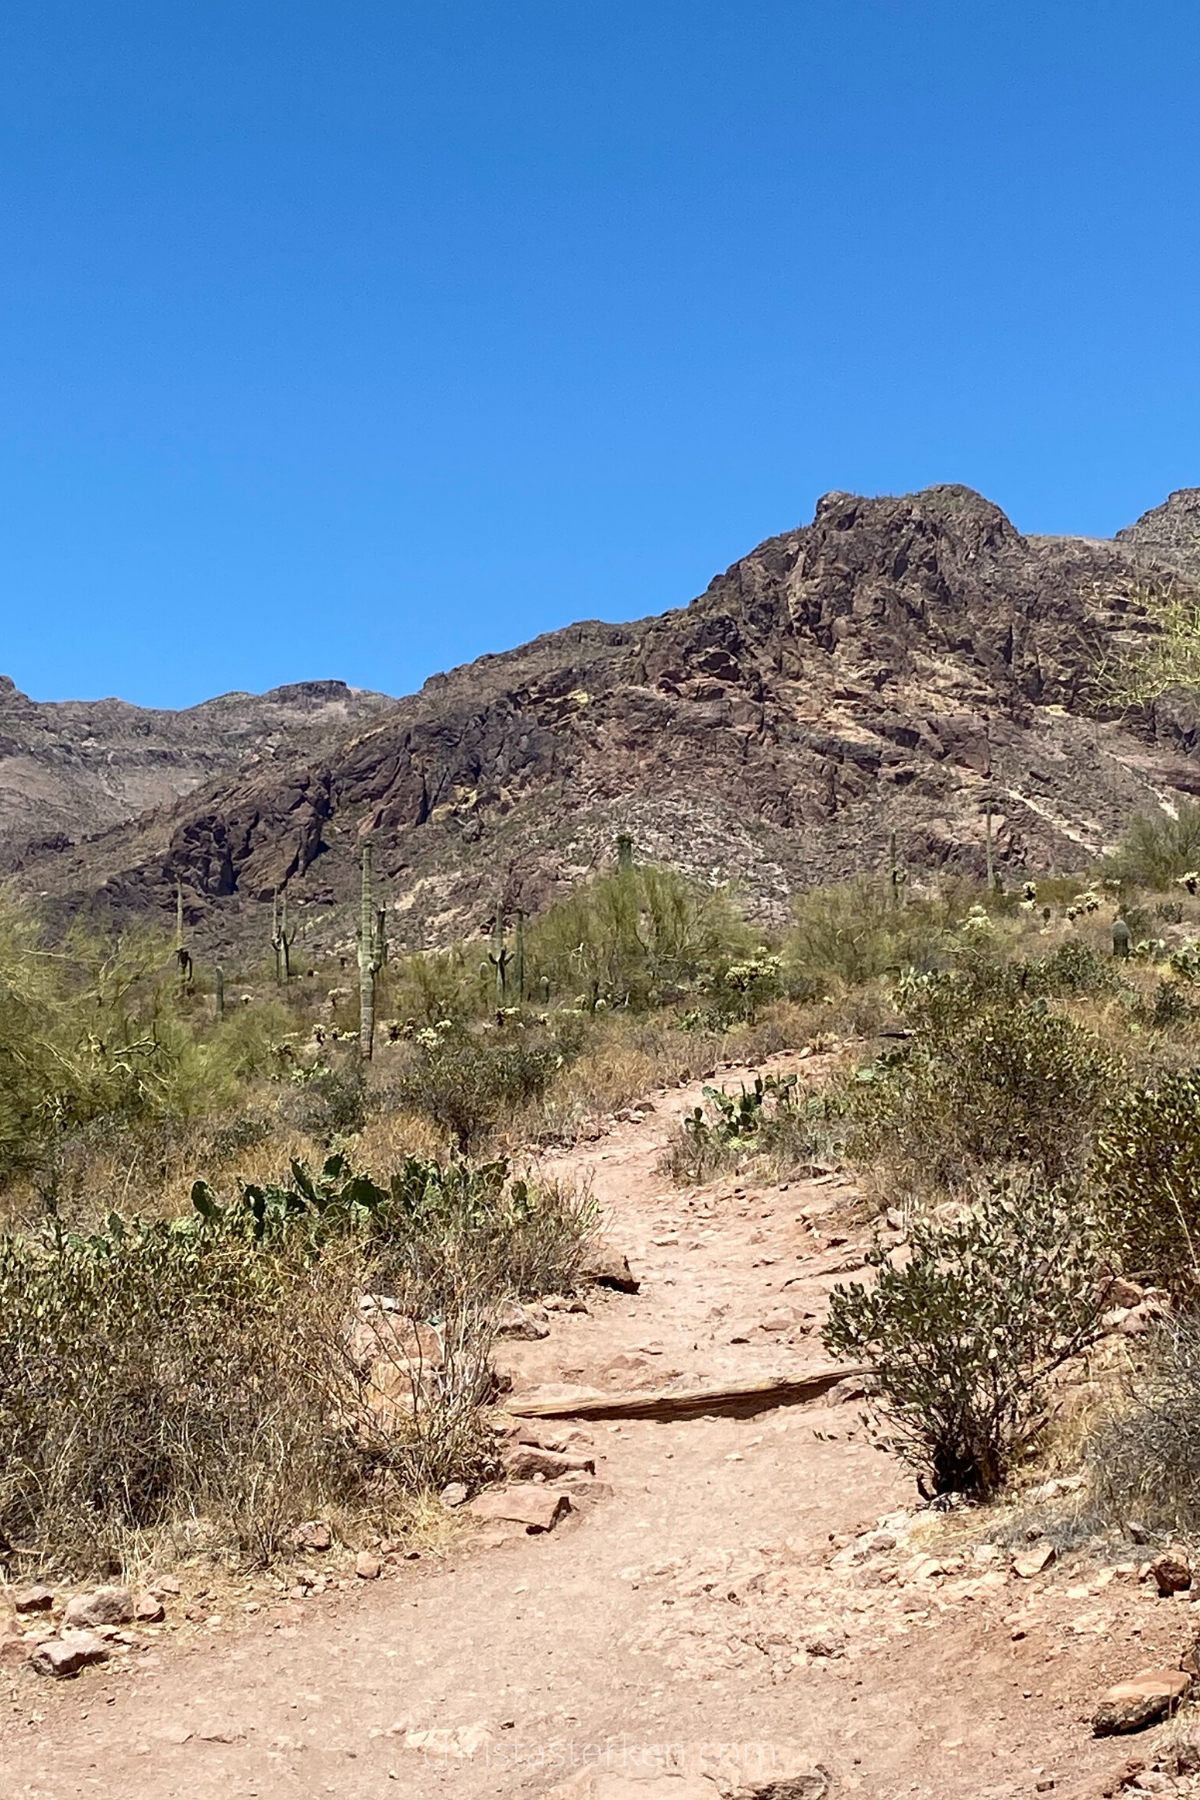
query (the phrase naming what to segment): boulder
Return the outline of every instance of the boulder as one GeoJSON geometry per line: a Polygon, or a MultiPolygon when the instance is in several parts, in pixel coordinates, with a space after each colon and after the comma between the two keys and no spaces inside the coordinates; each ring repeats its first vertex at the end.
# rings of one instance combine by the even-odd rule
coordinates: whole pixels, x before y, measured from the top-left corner
{"type": "Polygon", "coordinates": [[[126,1624],[134,1619],[134,1599],[131,1591],[125,1587],[105,1586],[88,1593],[76,1595],[68,1602],[63,1621],[64,1630],[87,1630],[91,1628],[126,1624]]]}
{"type": "Polygon", "coordinates": [[[1164,1597],[1186,1590],[1192,1586],[1192,1569],[1188,1555],[1180,1546],[1172,1545],[1150,1564],[1150,1573],[1157,1586],[1159,1594],[1164,1597]]]}
{"type": "Polygon", "coordinates": [[[537,1474],[548,1480],[555,1480],[570,1473],[580,1472],[595,1474],[595,1459],[589,1456],[558,1452],[526,1444],[519,1444],[503,1454],[502,1460],[508,1477],[515,1481],[529,1481],[537,1474]]]}
{"type": "Polygon", "coordinates": [[[510,1301],[502,1308],[497,1320],[496,1333],[497,1337],[534,1341],[544,1339],[550,1335],[550,1328],[544,1319],[538,1318],[532,1310],[514,1301],[510,1301]]]}
{"type": "Polygon", "coordinates": [[[162,1622],[165,1616],[163,1601],[155,1594],[148,1591],[138,1595],[135,1602],[134,1615],[136,1622],[143,1624],[154,1624],[162,1622]]]}
{"type": "Polygon", "coordinates": [[[454,1510],[462,1506],[467,1501],[469,1490],[463,1482],[451,1482],[440,1492],[440,1499],[442,1506],[448,1510],[454,1510]]]}
{"type": "Polygon", "coordinates": [[[1147,1669],[1139,1672],[1129,1679],[1113,1686],[1102,1696],[1093,1719],[1095,1735],[1106,1735],[1138,1730],[1154,1722],[1176,1707],[1190,1690],[1191,1676],[1177,1669],[1147,1669]]]}
{"type": "Polygon", "coordinates": [[[17,1614],[34,1614],[51,1610],[54,1603],[54,1590],[46,1585],[35,1585],[26,1588],[15,1590],[12,1596],[13,1604],[17,1614]]]}
{"type": "Polygon", "coordinates": [[[466,1509],[473,1517],[486,1522],[511,1522],[523,1525],[529,1534],[549,1532],[572,1510],[569,1495],[545,1486],[530,1484],[519,1484],[479,1495],[466,1509]]]}
{"type": "Polygon", "coordinates": [[[43,1642],[36,1647],[30,1660],[31,1666],[37,1673],[60,1679],[77,1675],[83,1668],[104,1662],[110,1657],[109,1649],[102,1639],[87,1631],[73,1631],[60,1637],[43,1642]]]}
{"type": "Polygon", "coordinates": [[[601,1240],[594,1240],[586,1246],[577,1274],[581,1280],[629,1293],[637,1293],[640,1288],[640,1281],[632,1275],[627,1258],[621,1251],[601,1240]]]}
{"type": "Polygon", "coordinates": [[[1028,1552],[1014,1557],[1012,1563],[1013,1572],[1022,1579],[1032,1579],[1052,1565],[1056,1558],[1056,1553],[1052,1544],[1042,1542],[1028,1552]]]}
{"type": "Polygon", "coordinates": [[[379,1578],[382,1571],[382,1563],[380,1557],[374,1552],[368,1549],[363,1549],[356,1555],[355,1572],[357,1577],[362,1580],[375,1580],[379,1578]]]}
{"type": "Polygon", "coordinates": [[[330,1524],[325,1521],[311,1520],[302,1523],[296,1527],[292,1534],[292,1545],[298,1549],[316,1551],[328,1551],[332,1545],[332,1532],[330,1524]]]}

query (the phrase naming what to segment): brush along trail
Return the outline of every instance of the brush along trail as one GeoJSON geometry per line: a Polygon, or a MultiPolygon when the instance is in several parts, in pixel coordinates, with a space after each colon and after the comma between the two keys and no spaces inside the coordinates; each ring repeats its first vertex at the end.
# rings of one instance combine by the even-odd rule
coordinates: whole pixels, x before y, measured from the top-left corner
{"type": "MultiPolygon", "coordinates": [[[[683,1112],[701,1101],[701,1084],[650,1096],[651,1106],[550,1164],[548,1172],[592,1185],[610,1242],[629,1257],[640,1291],[589,1290],[586,1312],[528,1309],[545,1336],[503,1339],[498,1356],[512,1384],[507,1422],[521,1504],[554,1527],[534,1534],[490,1498],[432,1554],[384,1561],[382,1577],[208,1618],[196,1604],[176,1629],[135,1627],[107,1664],[61,1682],[0,1660],[0,1794],[58,1800],[85,1794],[144,1800],[295,1796],[590,1796],[592,1800],[725,1800],[731,1795],[996,1797],[1101,1793],[1139,1740],[1093,1739],[1089,1722],[1099,1691],[1141,1667],[1175,1663],[1189,1638],[1187,1600],[1159,1601],[1131,1567],[1102,1568],[1081,1549],[1023,1577],[1009,1547],[989,1543],[986,1513],[939,1516],[919,1508],[912,1476],[870,1446],[859,1418],[861,1378],[830,1376],[819,1327],[830,1288],[858,1268],[869,1231],[844,1222],[854,1189],[835,1172],[766,1188],[728,1177],[693,1191],[675,1188],[658,1164],[683,1112]]],[[[733,1088],[752,1072],[733,1069],[718,1077],[733,1088]]]]}

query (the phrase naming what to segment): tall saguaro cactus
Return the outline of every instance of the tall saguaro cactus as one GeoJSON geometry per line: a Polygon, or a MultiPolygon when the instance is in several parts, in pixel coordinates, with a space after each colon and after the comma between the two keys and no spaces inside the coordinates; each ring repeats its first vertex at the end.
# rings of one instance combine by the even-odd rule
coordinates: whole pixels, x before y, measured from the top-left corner
{"type": "Polygon", "coordinates": [[[506,1003],[508,968],[513,959],[505,944],[505,927],[503,902],[496,907],[492,936],[492,947],[489,953],[489,960],[495,971],[496,1003],[498,1008],[503,1008],[506,1003]]]}
{"type": "Polygon", "coordinates": [[[525,956],[524,933],[524,913],[522,909],[518,909],[516,917],[516,926],[515,947],[513,963],[514,981],[518,1006],[524,1005],[525,993],[525,956]]]}
{"type": "Polygon", "coordinates": [[[363,1060],[370,1060],[373,1052],[376,977],[387,961],[386,912],[384,907],[375,908],[372,891],[372,852],[369,840],[362,848],[361,904],[358,951],[360,978],[360,1052],[363,1060]]]}
{"type": "Polygon", "coordinates": [[[271,940],[275,955],[275,979],[280,985],[290,980],[290,951],[296,937],[296,927],[289,929],[286,891],[283,896],[282,905],[277,891],[273,897],[272,933],[271,940]]]}
{"type": "Polygon", "coordinates": [[[181,877],[176,877],[176,946],[175,953],[180,973],[180,994],[190,993],[193,974],[193,961],[185,940],[185,925],[183,891],[181,877]]]}

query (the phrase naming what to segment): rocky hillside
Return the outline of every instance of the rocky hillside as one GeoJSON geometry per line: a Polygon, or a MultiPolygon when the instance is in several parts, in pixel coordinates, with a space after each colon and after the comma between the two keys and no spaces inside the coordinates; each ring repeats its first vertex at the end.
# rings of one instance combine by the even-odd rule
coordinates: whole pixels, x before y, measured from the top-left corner
{"type": "Polygon", "coordinates": [[[0,676],[0,868],[17,869],[36,850],[61,850],[153,808],[173,803],[216,775],[236,769],[257,768],[283,754],[312,753],[394,704],[387,696],[350,689],[341,681],[313,681],[281,687],[261,696],[234,692],[182,711],[140,708],[118,700],[38,703],[19,691],[10,677],[0,676]]]}
{"type": "Polygon", "coordinates": [[[608,855],[617,830],[632,832],[639,853],[742,886],[764,917],[781,917],[791,888],[880,866],[891,834],[912,871],[982,867],[986,808],[992,806],[998,855],[1014,870],[1078,867],[1115,838],[1133,810],[1200,790],[1199,723],[1179,696],[1156,717],[1124,723],[1097,718],[1093,682],[1100,661],[1139,629],[1138,589],[1149,573],[1191,567],[1200,550],[1198,494],[1185,490],[1114,541],[1023,537],[998,508],[965,487],[942,486],[899,499],[827,494],[810,525],[770,539],[719,577],[689,607],[627,625],[586,622],[442,675],[323,752],[275,753],[73,849],[33,860],[25,874],[58,910],[100,899],[111,913],[169,913],[179,876],[201,943],[226,950],[263,941],[262,908],[285,886],[313,953],[351,940],[357,849],[370,836],[401,941],[433,944],[483,924],[500,894],[530,910],[608,855]]]}

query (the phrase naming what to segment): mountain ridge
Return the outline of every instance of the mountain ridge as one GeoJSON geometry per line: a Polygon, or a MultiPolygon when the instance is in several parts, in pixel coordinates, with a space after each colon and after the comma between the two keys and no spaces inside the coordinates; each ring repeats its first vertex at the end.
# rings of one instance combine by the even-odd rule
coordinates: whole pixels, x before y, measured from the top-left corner
{"type": "Polygon", "coordinates": [[[1149,714],[1121,721],[1100,714],[1090,693],[1101,660],[1149,629],[1138,599],[1145,582],[1187,578],[1200,548],[1198,490],[1181,490],[1113,540],[1022,535],[999,508],[968,488],[948,484],[903,497],[823,496],[810,524],[768,539],[723,572],[688,606],[621,625],[587,620],[444,673],[314,748],[298,742],[113,827],[86,845],[28,856],[21,877],[59,911],[97,904],[114,916],[167,914],[180,880],[197,940],[224,952],[262,939],[261,909],[286,888],[315,956],[352,941],[357,847],[370,836],[400,943],[433,945],[482,927],[498,901],[533,912],[605,857],[617,830],[631,831],[640,853],[739,886],[763,919],[781,919],[793,888],[879,865],[893,833],[910,870],[982,869],[986,809],[992,810],[996,854],[1013,869],[1080,866],[1116,837],[1131,812],[1200,790],[1200,725],[1188,696],[1170,695],[1149,714]]]}

